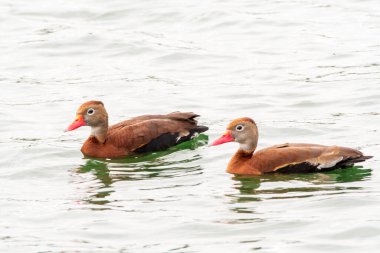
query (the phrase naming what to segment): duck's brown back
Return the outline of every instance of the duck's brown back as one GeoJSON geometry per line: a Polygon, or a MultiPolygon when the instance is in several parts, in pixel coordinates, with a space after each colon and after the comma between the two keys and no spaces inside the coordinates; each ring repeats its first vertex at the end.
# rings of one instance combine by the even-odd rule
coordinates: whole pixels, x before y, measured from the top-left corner
{"type": "Polygon", "coordinates": [[[278,145],[260,150],[256,152],[248,159],[243,155],[238,153],[232,158],[228,170],[230,173],[249,174],[257,174],[273,172],[278,172],[287,173],[292,172],[300,173],[334,169],[340,167],[345,167],[364,160],[370,158],[369,156],[364,156],[360,151],[346,147],[332,146],[326,146],[314,144],[301,144],[297,143],[291,144],[285,143],[287,144],[278,145]]]}
{"type": "Polygon", "coordinates": [[[164,115],[145,115],[136,117],[119,123],[112,126],[108,129],[106,140],[104,144],[97,143],[95,139],[90,137],[83,146],[82,151],[85,155],[92,157],[105,157],[109,158],[126,156],[135,153],[149,152],[163,150],[180,143],[189,140],[198,134],[209,129],[204,126],[198,126],[195,118],[199,115],[189,112],[175,112],[164,115]]]}

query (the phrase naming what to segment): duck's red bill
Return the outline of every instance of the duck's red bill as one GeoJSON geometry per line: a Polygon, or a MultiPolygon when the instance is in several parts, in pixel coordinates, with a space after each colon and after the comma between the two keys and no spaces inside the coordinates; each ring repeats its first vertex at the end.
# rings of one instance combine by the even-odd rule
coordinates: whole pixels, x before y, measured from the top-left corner
{"type": "Polygon", "coordinates": [[[226,131],[223,135],[214,141],[211,145],[214,146],[219,145],[225,143],[234,141],[234,140],[230,132],[231,131],[226,131]]]}
{"type": "Polygon", "coordinates": [[[67,131],[71,131],[76,129],[82,126],[86,126],[87,124],[84,120],[82,115],[77,115],[77,116],[73,123],[69,125],[67,129],[65,130],[67,131]]]}

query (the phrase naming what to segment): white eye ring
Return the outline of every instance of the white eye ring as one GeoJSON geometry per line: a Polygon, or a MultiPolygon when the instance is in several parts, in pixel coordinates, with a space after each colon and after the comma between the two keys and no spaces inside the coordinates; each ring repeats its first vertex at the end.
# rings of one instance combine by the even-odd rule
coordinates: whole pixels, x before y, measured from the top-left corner
{"type": "Polygon", "coordinates": [[[244,129],[244,125],[238,124],[240,125],[238,125],[234,128],[238,131],[243,131],[244,129]]]}
{"type": "Polygon", "coordinates": [[[90,115],[94,114],[95,110],[93,108],[89,108],[87,111],[87,114],[90,115]]]}

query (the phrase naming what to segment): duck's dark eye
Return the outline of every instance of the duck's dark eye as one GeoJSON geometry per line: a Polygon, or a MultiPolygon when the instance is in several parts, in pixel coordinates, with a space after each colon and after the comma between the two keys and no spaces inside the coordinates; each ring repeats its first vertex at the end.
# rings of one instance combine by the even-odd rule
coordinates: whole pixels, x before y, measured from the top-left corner
{"type": "Polygon", "coordinates": [[[242,131],[244,128],[244,126],[242,125],[237,125],[236,128],[237,131],[242,131]]]}
{"type": "Polygon", "coordinates": [[[88,109],[87,113],[88,115],[92,115],[95,111],[95,110],[91,108],[89,109],[88,109]]]}

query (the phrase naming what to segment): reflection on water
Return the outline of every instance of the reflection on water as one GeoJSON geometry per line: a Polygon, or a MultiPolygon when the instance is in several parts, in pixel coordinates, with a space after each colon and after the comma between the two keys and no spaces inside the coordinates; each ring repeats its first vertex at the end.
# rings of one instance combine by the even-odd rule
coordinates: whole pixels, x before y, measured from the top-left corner
{"type": "Polygon", "coordinates": [[[297,198],[303,198],[312,196],[316,193],[331,194],[342,194],[346,190],[360,190],[362,187],[355,187],[343,184],[344,183],[367,180],[371,177],[371,169],[364,169],[360,166],[355,166],[349,168],[336,170],[323,173],[295,174],[281,174],[277,173],[273,174],[266,174],[259,177],[235,176],[231,179],[235,180],[234,188],[240,191],[238,194],[231,195],[233,198],[233,202],[239,202],[260,201],[264,199],[297,198]]]}
{"type": "Polygon", "coordinates": [[[113,191],[111,186],[113,182],[113,180],[110,175],[110,171],[106,163],[104,162],[93,160],[88,160],[85,165],[80,166],[76,171],[76,173],[85,173],[92,172],[93,174],[101,183],[90,189],[91,192],[97,192],[90,196],[87,200],[89,203],[103,205],[110,202],[104,198],[109,196],[113,191]]]}
{"type": "Polygon", "coordinates": [[[151,179],[158,178],[167,178],[184,176],[189,174],[200,173],[201,169],[200,165],[191,165],[191,163],[200,159],[201,155],[195,154],[190,158],[187,157],[181,160],[168,158],[167,156],[175,152],[183,150],[193,150],[208,143],[208,136],[202,134],[190,141],[183,143],[164,151],[146,154],[140,154],[133,157],[128,157],[121,159],[87,159],[85,164],[74,170],[75,173],[92,173],[98,181],[89,187],[89,192],[93,193],[85,201],[92,204],[103,205],[110,203],[106,198],[110,196],[114,190],[112,188],[112,184],[119,181],[130,181],[151,179]]]}
{"type": "MultiPolygon", "coordinates": [[[[258,223],[264,223],[276,217],[283,212],[286,208],[297,209],[299,205],[314,206],[312,205],[319,202],[315,200],[329,198],[335,195],[343,195],[350,196],[350,193],[366,192],[364,188],[354,183],[371,179],[372,169],[365,169],[361,167],[352,167],[344,169],[340,169],[323,173],[297,174],[267,174],[259,177],[237,176],[232,177],[233,182],[233,187],[236,191],[231,194],[227,194],[229,210],[235,215],[228,219],[224,219],[217,222],[232,224],[254,223],[256,227],[258,223]],[[268,210],[262,210],[262,205],[268,205],[273,207],[268,210]]],[[[311,210],[310,215],[316,215],[311,210]]]]}

